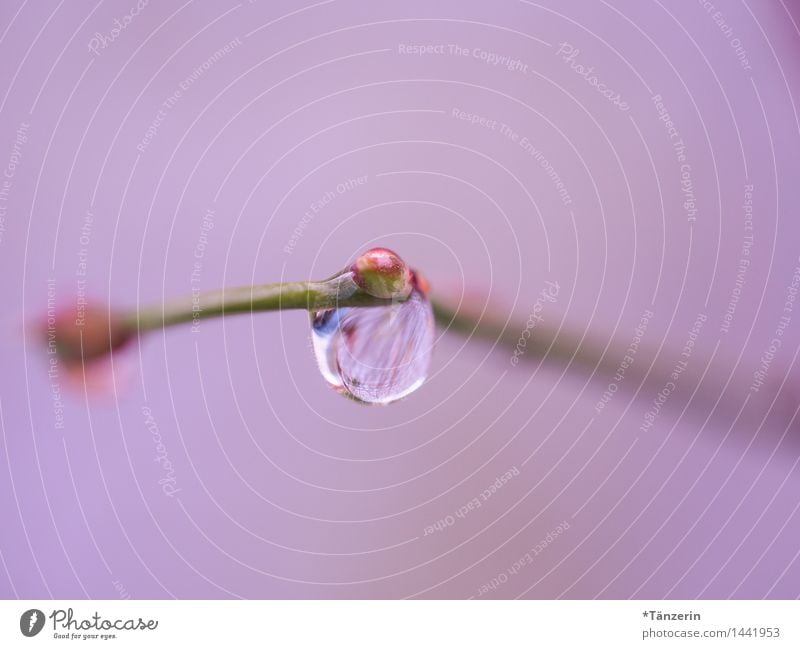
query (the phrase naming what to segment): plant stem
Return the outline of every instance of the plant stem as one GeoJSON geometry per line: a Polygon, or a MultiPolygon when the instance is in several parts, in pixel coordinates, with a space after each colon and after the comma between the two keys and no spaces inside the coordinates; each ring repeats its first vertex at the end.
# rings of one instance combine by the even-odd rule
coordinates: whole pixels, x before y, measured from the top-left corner
{"type": "MultiPolygon", "coordinates": [[[[153,306],[122,314],[123,319],[131,329],[140,333],[202,319],[235,314],[294,309],[313,311],[341,307],[390,306],[399,300],[376,298],[366,293],[355,284],[352,271],[345,271],[326,280],[272,284],[225,289],[184,298],[164,305],[153,306]]],[[[574,332],[538,327],[525,340],[520,361],[539,362],[545,361],[591,373],[602,382],[612,379],[619,370],[621,359],[629,358],[628,345],[614,339],[608,345],[594,335],[579,336],[574,332]]],[[[446,301],[431,299],[435,320],[442,329],[499,346],[513,354],[518,348],[525,323],[505,320],[490,309],[481,315],[469,308],[459,309],[449,306],[446,301]]],[[[692,363],[695,369],[680,381],[684,391],[694,390],[694,406],[710,407],[737,412],[748,391],[741,379],[715,367],[705,367],[709,359],[693,358],[692,363]],[[698,373],[704,367],[702,383],[698,373]],[[720,394],[724,386],[729,386],[724,394],[720,394]]],[[[673,372],[679,355],[674,348],[657,350],[639,346],[634,362],[626,366],[624,377],[628,390],[636,390],[649,398],[663,388],[673,372]]]]}
{"type": "MultiPolygon", "coordinates": [[[[545,326],[537,326],[529,337],[523,339],[520,334],[528,327],[527,323],[511,320],[507,322],[498,317],[489,309],[482,315],[456,309],[439,300],[432,300],[435,319],[441,328],[469,337],[475,337],[491,344],[496,344],[511,353],[520,348],[523,353],[518,356],[520,362],[545,360],[563,364],[568,364],[590,370],[596,370],[602,375],[615,372],[621,359],[627,355],[627,346],[620,345],[619,341],[613,341],[606,347],[598,338],[587,335],[580,337],[575,332],[563,328],[558,332],[545,326]]],[[[651,350],[645,350],[638,356],[650,359],[657,355],[651,350]]],[[[660,368],[662,375],[668,368],[660,368]]]]}
{"type": "MultiPolygon", "coordinates": [[[[230,288],[182,298],[164,305],[151,306],[122,315],[129,325],[141,333],[166,327],[215,317],[246,313],[295,309],[313,311],[341,307],[364,307],[390,305],[398,300],[376,298],[364,292],[355,283],[351,272],[344,272],[322,281],[292,282],[230,288]]],[[[519,359],[530,361],[546,360],[598,371],[602,375],[613,372],[626,351],[614,343],[605,350],[598,340],[582,339],[568,332],[557,332],[538,326],[533,335],[525,340],[524,354],[519,359]]],[[[524,324],[512,321],[506,322],[489,311],[481,315],[472,312],[468,309],[457,310],[441,300],[431,299],[435,320],[442,329],[497,345],[509,352],[513,352],[519,343],[524,324]]],[[[670,370],[658,364],[646,377],[649,381],[658,380],[670,370]]],[[[643,370],[644,359],[652,360],[657,354],[639,353],[642,362],[636,364],[643,370]]]]}
{"type": "Polygon", "coordinates": [[[138,311],[130,312],[124,315],[125,320],[133,327],[142,332],[209,318],[234,314],[293,309],[301,309],[312,311],[338,307],[358,306],[363,307],[393,304],[393,300],[376,298],[362,291],[355,283],[349,271],[322,281],[280,283],[224,289],[183,298],[164,305],[146,307],[138,311]]]}
{"type": "MultiPolygon", "coordinates": [[[[741,372],[731,373],[730,368],[720,367],[700,348],[696,348],[690,359],[672,344],[656,349],[640,343],[633,357],[629,350],[629,343],[613,338],[609,344],[590,334],[581,337],[573,331],[557,331],[551,328],[537,326],[530,337],[524,339],[524,354],[519,357],[521,362],[548,362],[592,375],[599,382],[601,390],[612,383],[617,390],[635,391],[641,395],[647,407],[664,387],[680,385],[682,395],[691,394],[694,410],[705,415],[712,409],[722,412],[738,413],[744,401],[755,400],[750,392],[751,375],[741,372]],[[618,377],[623,359],[627,359],[623,373],[624,385],[618,377]],[[691,371],[685,371],[681,361],[691,364],[691,371]]],[[[513,354],[518,348],[526,323],[515,321],[506,322],[489,312],[481,316],[473,312],[455,309],[444,302],[433,300],[435,319],[441,328],[503,348],[506,353],[513,354]]],[[[683,399],[678,399],[678,404],[683,405],[683,399]]]]}
{"type": "MultiPolygon", "coordinates": [[[[443,301],[432,300],[435,319],[442,328],[468,337],[472,337],[503,347],[508,353],[520,348],[523,353],[518,356],[519,360],[533,362],[545,360],[563,364],[568,364],[605,375],[616,371],[621,360],[628,354],[627,347],[614,340],[606,346],[595,336],[587,335],[580,337],[574,332],[562,329],[558,332],[545,326],[536,326],[530,337],[522,338],[521,334],[526,328],[526,323],[512,320],[507,323],[496,316],[489,310],[482,315],[453,308],[443,301]]],[[[640,345],[636,369],[644,372],[645,358],[648,365],[659,354],[640,345]]],[[[670,367],[658,362],[648,374],[648,380],[661,380],[663,376],[669,373],[670,367]]],[[[632,375],[635,371],[627,371],[626,376],[632,375]]]]}
{"type": "MultiPolygon", "coordinates": [[[[515,349],[520,339],[520,334],[525,328],[525,324],[512,321],[506,323],[488,311],[482,315],[456,310],[441,300],[431,299],[435,321],[444,329],[469,337],[476,337],[490,343],[495,343],[510,350],[515,349]]],[[[526,339],[525,356],[530,360],[541,359],[546,355],[566,361],[573,359],[581,363],[589,363],[589,358],[577,354],[577,341],[564,342],[567,336],[556,337],[551,331],[542,335],[541,329],[537,327],[537,335],[526,339]]],[[[595,360],[595,355],[590,356],[595,360]]]]}

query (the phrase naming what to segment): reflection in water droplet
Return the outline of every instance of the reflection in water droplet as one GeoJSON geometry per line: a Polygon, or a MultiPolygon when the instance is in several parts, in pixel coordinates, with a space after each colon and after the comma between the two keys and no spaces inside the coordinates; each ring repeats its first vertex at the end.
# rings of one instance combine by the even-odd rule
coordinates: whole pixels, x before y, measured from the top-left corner
{"type": "Polygon", "coordinates": [[[354,307],[323,310],[312,314],[312,339],[317,360],[323,377],[339,392],[361,402],[385,404],[405,397],[421,386],[427,377],[431,357],[434,334],[433,312],[429,301],[419,288],[415,287],[408,300],[387,306],[369,307],[354,307]]]}

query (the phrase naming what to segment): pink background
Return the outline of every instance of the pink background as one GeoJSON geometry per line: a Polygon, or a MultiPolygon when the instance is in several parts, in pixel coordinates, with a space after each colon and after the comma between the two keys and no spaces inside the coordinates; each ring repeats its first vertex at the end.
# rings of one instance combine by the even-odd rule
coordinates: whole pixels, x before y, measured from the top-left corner
{"type": "Polygon", "coordinates": [[[3,306],[0,358],[0,595],[7,598],[390,598],[797,597],[800,592],[800,484],[796,410],[800,313],[793,313],[761,391],[743,399],[781,317],[798,259],[800,12],[795,2],[641,2],[354,2],[151,2],[131,16],[134,0],[96,3],[3,3],[0,7],[0,160],[9,183],[0,201],[0,260],[3,306]],[[83,289],[92,300],[127,307],[215,287],[328,276],[373,244],[391,246],[424,273],[440,297],[489,296],[498,314],[525,322],[547,280],[559,282],[559,296],[540,311],[545,323],[627,346],[645,309],[654,311],[643,341],[671,368],[699,313],[707,317],[685,375],[647,433],[639,429],[657,391],[628,379],[603,411],[594,411],[612,373],[510,361],[510,351],[446,333],[437,343],[431,379],[407,401],[387,407],[363,408],[331,392],[319,375],[309,345],[308,317],[299,312],[238,317],[155,334],[115,362],[115,380],[101,394],[48,376],[48,356],[20,323],[47,313],[49,279],[57,303],[70,304],[83,289]],[[744,186],[753,185],[753,247],[728,332],[720,330],[736,284],[745,232],[744,186]],[[659,94],[684,144],[696,214],[688,214],[674,145],[651,98],[659,94]],[[454,109],[508,125],[519,137],[453,117],[454,109]],[[576,66],[624,98],[627,112],[605,99],[576,66]],[[521,61],[515,70],[488,63],[481,51],[521,61]],[[442,54],[404,54],[409,45],[443,45],[442,54]],[[481,494],[512,468],[512,476],[486,499],[481,494]],[[520,146],[523,136],[542,153],[544,164],[520,146]],[[303,216],[330,191],[334,196],[311,218],[303,216]],[[703,401],[691,397],[703,373],[703,401]],[[565,62],[562,43],[579,52],[565,62]]]}

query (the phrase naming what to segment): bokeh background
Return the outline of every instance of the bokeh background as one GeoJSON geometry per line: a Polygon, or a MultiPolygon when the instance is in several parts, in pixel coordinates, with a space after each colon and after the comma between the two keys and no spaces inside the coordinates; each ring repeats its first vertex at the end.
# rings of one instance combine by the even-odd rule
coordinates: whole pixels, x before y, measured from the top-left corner
{"type": "Polygon", "coordinates": [[[615,0],[598,2],[460,1],[50,2],[0,4],[0,257],[2,308],[0,368],[0,596],[7,598],[796,598],[800,592],[798,395],[800,206],[800,9],[796,2],[615,0]],[[153,334],[114,359],[112,376],[92,386],[52,362],[29,323],[79,299],[126,308],[223,286],[329,276],[372,245],[388,245],[425,273],[438,297],[485,307],[521,331],[535,311],[534,340],[556,329],[610,348],[600,369],[540,361],[529,353],[515,367],[511,349],[445,332],[437,341],[430,380],[409,399],[387,407],[361,407],[337,395],[321,379],[310,347],[308,317],[300,312],[244,316],[153,334]],[[658,386],[681,359],[686,368],[657,407],[658,386]],[[613,378],[639,329],[641,346],[622,379],[613,378]],[[557,298],[536,304],[548,281],[558,285],[557,298]],[[618,390],[598,408],[611,382],[618,390]]]}

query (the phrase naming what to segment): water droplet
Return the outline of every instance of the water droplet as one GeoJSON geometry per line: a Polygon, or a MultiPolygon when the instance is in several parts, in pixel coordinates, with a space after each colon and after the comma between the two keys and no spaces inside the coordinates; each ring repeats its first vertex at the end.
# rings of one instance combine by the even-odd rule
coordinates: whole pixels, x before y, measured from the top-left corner
{"type": "Polygon", "coordinates": [[[419,388],[427,378],[434,339],[434,321],[431,305],[422,290],[416,286],[406,301],[383,306],[337,308],[312,313],[312,339],[317,360],[322,374],[326,381],[339,392],[360,402],[384,404],[403,398],[419,388]]]}

